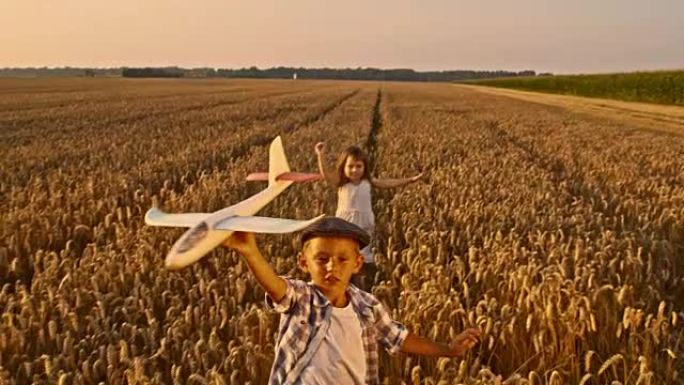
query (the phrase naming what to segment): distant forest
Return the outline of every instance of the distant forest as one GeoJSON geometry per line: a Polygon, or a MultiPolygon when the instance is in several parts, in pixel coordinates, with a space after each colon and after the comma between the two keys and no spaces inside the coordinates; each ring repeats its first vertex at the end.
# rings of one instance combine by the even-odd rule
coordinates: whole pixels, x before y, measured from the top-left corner
{"type": "Polygon", "coordinates": [[[318,69],[287,67],[278,67],[266,69],[261,69],[254,67],[238,69],[227,69],[199,68],[187,69],[178,67],[114,68],[79,68],[71,67],[51,68],[43,67],[41,68],[0,68],[0,77],[122,77],[145,78],[257,78],[280,79],[318,79],[363,80],[412,81],[435,82],[444,82],[508,77],[535,76],[535,71],[481,71],[465,70],[443,71],[429,71],[423,72],[405,69],[348,68],[344,69],[322,68],[318,69]]]}

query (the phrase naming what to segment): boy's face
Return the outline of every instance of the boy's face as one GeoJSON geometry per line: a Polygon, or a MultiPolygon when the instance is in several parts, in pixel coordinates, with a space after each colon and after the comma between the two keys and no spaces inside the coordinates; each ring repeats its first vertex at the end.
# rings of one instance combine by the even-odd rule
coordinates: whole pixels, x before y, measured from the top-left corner
{"type": "Polygon", "coordinates": [[[352,275],[358,272],[362,266],[363,262],[363,258],[359,251],[358,243],[352,239],[344,237],[314,237],[306,242],[299,258],[299,265],[302,270],[309,273],[315,285],[325,293],[334,290],[346,290],[352,275]]]}
{"type": "Polygon", "coordinates": [[[345,162],[344,170],[345,176],[353,182],[357,183],[356,182],[360,181],[364,174],[365,169],[365,165],[363,161],[352,157],[353,156],[348,156],[345,162]]]}

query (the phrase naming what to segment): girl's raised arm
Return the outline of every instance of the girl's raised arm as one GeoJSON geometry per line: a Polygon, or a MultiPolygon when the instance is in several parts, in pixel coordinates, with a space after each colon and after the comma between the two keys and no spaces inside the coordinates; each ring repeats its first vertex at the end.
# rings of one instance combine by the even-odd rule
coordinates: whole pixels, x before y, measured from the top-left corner
{"type": "Polygon", "coordinates": [[[325,158],[326,152],[325,142],[320,142],[316,144],[315,149],[317,156],[319,170],[321,174],[330,186],[337,187],[339,183],[339,175],[333,170],[331,170],[327,167],[325,158]]]}
{"type": "Polygon", "coordinates": [[[394,188],[403,186],[417,181],[423,177],[424,173],[408,178],[390,179],[371,179],[371,182],[374,187],[383,188],[394,188]]]}

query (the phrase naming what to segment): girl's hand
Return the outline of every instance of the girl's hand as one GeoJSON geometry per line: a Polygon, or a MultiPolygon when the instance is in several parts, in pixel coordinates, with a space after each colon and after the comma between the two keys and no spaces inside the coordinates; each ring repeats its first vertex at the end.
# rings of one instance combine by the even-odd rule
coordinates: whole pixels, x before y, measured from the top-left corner
{"type": "Polygon", "coordinates": [[[225,247],[230,248],[245,256],[251,255],[256,251],[258,251],[255,238],[254,233],[248,232],[243,232],[235,231],[229,238],[224,241],[222,245],[225,247]]]}
{"type": "Polygon", "coordinates": [[[317,155],[324,155],[326,152],[326,146],[324,142],[318,142],[315,146],[315,151],[317,155]]]}
{"type": "Polygon", "coordinates": [[[411,177],[410,180],[411,182],[415,182],[421,179],[425,176],[425,173],[423,172],[419,173],[421,174],[411,177]]]}
{"type": "Polygon", "coordinates": [[[451,345],[451,353],[456,357],[460,356],[472,348],[478,343],[479,339],[481,333],[479,329],[475,328],[469,328],[460,334],[456,336],[451,345]]]}

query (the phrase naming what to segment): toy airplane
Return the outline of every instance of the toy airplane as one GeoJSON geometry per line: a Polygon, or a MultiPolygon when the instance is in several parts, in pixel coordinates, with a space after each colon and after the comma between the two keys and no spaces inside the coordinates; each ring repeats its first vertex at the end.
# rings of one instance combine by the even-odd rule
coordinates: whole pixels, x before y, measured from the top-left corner
{"type": "Polygon", "coordinates": [[[269,152],[269,172],[265,174],[268,181],[268,187],[260,192],[236,204],[212,213],[189,213],[175,214],[167,213],[153,207],[145,214],[145,224],[152,226],[181,227],[190,227],[175,243],[165,258],[165,266],[170,269],[179,269],[194,263],[223,242],[235,231],[245,231],[263,233],[286,233],[300,230],[322,217],[323,215],[307,221],[276,218],[252,216],[281,193],[293,183],[313,180],[315,174],[292,173],[287,162],[280,137],[276,137],[271,144],[269,152]]]}

